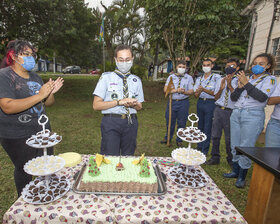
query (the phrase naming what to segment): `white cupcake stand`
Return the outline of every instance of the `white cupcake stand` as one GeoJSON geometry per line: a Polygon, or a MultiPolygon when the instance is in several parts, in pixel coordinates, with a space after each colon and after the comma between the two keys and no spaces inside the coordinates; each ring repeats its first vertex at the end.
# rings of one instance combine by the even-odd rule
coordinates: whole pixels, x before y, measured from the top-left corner
{"type": "Polygon", "coordinates": [[[187,148],[178,148],[172,151],[171,155],[174,160],[181,165],[172,167],[168,172],[168,177],[174,182],[182,186],[192,188],[200,188],[206,186],[208,182],[208,177],[204,173],[199,167],[202,164],[206,161],[206,156],[198,150],[191,148],[191,144],[203,142],[207,139],[207,136],[196,127],[194,125],[199,119],[196,114],[193,113],[188,116],[188,120],[191,122],[191,126],[184,128],[180,128],[177,132],[177,136],[184,141],[189,143],[187,148]],[[194,117],[194,120],[191,118],[194,117]]]}
{"type": "Polygon", "coordinates": [[[24,187],[22,194],[23,200],[29,203],[34,204],[46,204],[54,201],[60,198],[66,194],[70,189],[70,183],[68,179],[63,180],[66,186],[59,187],[59,183],[62,181],[59,176],[53,175],[59,171],[63,168],[65,164],[65,160],[60,157],[51,155],[47,155],[47,148],[54,146],[62,140],[62,136],[57,135],[56,133],[51,133],[49,129],[44,128],[48,121],[48,117],[44,113],[38,118],[38,123],[42,126],[42,130],[35,135],[26,140],[26,144],[34,148],[43,149],[43,156],[34,158],[28,161],[24,166],[24,171],[29,174],[33,176],[39,176],[24,187]],[[29,191],[30,186],[35,186],[39,187],[41,186],[45,187],[46,191],[52,190],[50,184],[54,177],[57,183],[55,188],[60,190],[62,187],[65,191],[57,196],[51,198],[53,199],[45,202],[39,201],[34,202],[32,192],[29,191]],[[44,136],[46,138],[51,135],[53,135],[52,141],[47,140],[43,140],[44,136]],[[55,166],[51,167],[47,166],[49,161],[52,161],[55,166]]]}

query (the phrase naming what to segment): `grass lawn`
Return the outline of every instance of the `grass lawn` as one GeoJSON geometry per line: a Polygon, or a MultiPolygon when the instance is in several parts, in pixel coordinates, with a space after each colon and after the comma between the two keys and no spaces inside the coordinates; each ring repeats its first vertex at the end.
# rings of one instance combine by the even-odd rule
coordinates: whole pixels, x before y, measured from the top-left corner
{"type": "MultiPolygon", "coordinates": [[[[92,93],[97,82],[97,78],[90,76],[73,76],[69,77],[64,77],[65,81],[62,90],[56,94],[56,101],[55,105],[47,109],[47,113],[50,119],[53,131],[63,136],[63,141],[55,147],[55,154],[57,154],[71,151],[83,154],[92,154],[100,151],[100,138],[101,140],[100,125],[102,116],[101,113],[92,109],[92,93]]],[[[172,150],[176,148],[175,142],[170,148],[159,143],[164,137],[166,129],[164,116],[167,99],[164,98],[162,90],[164,83],[143,81],[145,99],[146,101],[143,106],[143,110],[138,113],[139,124],[136,155],[141,155],[144,151],[147,156],[170,156],[172,150]]],[[[207,166],[203,165],[203,167],[219,187],[240,212],[242,215],[245,208],[249,184],[248,181],[245,189],[237,189],[234,185],[234,180],[225,180],[221,174],[230,170],[226,162],[225,144],[223,139],[220,146],[222,155],[221,164],[217,166],[207,166]]],[[[0,145],[0,181],[2,184],[0,186],[0,221],[6,211],[14,202],[17,198],[13,177],[13,166],[9,158],[0,145]]],[[[190,112],[196,112],[196,100],[192,97],[190,103],[190,112]]],[[[250,170],[247,180],[250,179],[252,170],[250,170]]],[[[49,76],[43,75],[44,80],[47,80],[49,76]]]]}

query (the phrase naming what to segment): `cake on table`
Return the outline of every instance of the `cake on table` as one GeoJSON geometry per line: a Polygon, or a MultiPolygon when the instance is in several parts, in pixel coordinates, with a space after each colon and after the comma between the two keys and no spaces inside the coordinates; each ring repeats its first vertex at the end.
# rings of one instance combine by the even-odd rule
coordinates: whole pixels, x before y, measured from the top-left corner
{"type": "Polygon", "coordinates": [[[135,159],[135,157],[125,157],[121,158],[121,163],[119,157],[110,156],[106,157],[106,158],[102,155],[97,154],[96,156],[91,156],[82,176],[79,185],[77,186],[78,190],[86,192],[107,192],[130,193],[158,193],[158,188],[157,177],[155,173],[154,169],[150,160],[146,159],[143,154],[140,159],[135,159]]]}

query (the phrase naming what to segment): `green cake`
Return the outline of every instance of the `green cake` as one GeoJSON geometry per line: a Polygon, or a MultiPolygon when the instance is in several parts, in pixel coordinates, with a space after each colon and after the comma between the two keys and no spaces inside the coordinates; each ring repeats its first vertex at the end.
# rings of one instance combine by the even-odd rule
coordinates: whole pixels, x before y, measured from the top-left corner
{"type": "Polygon", "coordinates": [[[109,164],[102,163],[97,169],[96,165],[95,160],[89,163],[84,171],[78,188],[80,191],[91,192],[104,192],[139,193],[158,193],[158,188],[157,177],[154,170],[151,161],[147,160],[146,166],[140,165],[141,164],[135,165],[131,162],[138,158],[134,157],[122,157],[121,162],[125,170],[117,171],[116,167],[119,162],[119,157],[109,156],[105,158],[110,160],[109,164]]]}

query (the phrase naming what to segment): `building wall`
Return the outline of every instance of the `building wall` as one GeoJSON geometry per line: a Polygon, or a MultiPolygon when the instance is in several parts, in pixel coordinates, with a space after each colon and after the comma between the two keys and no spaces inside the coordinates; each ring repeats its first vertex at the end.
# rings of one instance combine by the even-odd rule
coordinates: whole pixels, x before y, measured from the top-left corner
{"type": "MultiPolygon", "coordinates": [[[[253,60],[255,56],[266,51],[267,39],[269,34],[269,30],[270,28],[273,15],[274,7],[274,1],[272,0],[268,0],[266,1],[262,1],[256,6],[257,20],[257,24],[255,36],[253,44],[251,56],[251,60],[249,63],[253,60]]],[[[280,37],[280,21],[275,20],[273,28],[271,35],[271,38],[268,49],[268,53],[271,53],[272,49],[272,40],[276,38],[280,37]]]]}

